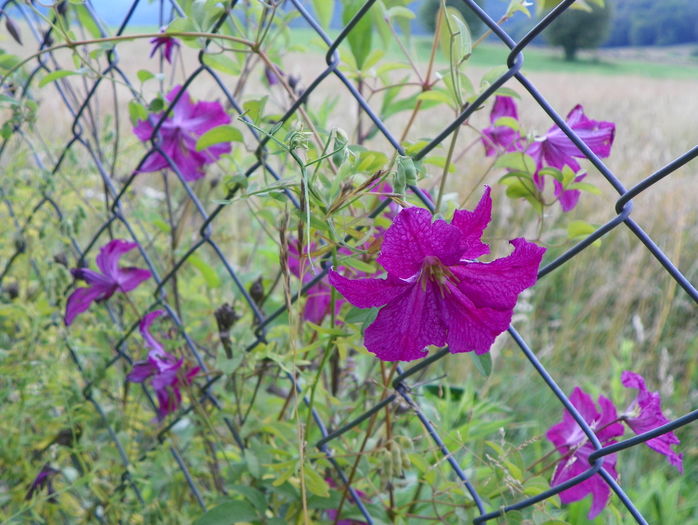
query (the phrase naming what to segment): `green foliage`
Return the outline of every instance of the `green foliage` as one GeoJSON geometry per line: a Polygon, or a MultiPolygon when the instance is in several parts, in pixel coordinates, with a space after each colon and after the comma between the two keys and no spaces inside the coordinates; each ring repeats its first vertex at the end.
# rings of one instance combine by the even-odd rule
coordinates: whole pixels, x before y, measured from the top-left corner
{"type": "MultiPolygon", "coordinates": [[[[407,186],[416,185],[443,201],[445,217],[487,183],[507,216],[497,213],[486,233],[494,254],[507,254],[504,239],[538,234],[551,259],[591,233],[602,220],[564,219],[551,206],[556,201],[549,187],[542,193],[533,185],[534,160],[523,153],[501,154],[489,169],[472,160],[480,145],[477,114],[459,130],[460,135],[415,162],[414,157],[457,112],[496,80],[503,69],[470,69],[471,57],[488,50],[476,45],[455,6],[446,12],[431,63],[432,38],[415,53],[405,27],[414,16],[402,0],[378,0],[340,49],[342,68],[405,148],[406,155],[396,155],[374,126],[328,79],[285,123],[282,117],[323,67],[327,46],[288,26],[293,14],[263,2],[238,2],[219,31],[229,40],[212,35],[182,37],[183,63],[161,69],[146,58],[149,37],[133,42],[96,40],[65,52],[75,68],[40,73],[24,92],[13,88],[29,78],[19,65],[31,51],[0,52],[0,74],[12,73],[1,96],[3,138],[0,218],[5,229],[0,238],[0,408],[7,424],[0,449],[0,521],[42,523],[122,523],[273,524],[328,521],[328,511],[339,508],[344,491],[332,466],[316,445],[322,434],[285,374],[291,374],[330,430],[355,419],[392,392],[389,364],[379,365],[363,346],[363,334],[380,309],[358,309],[345,303],[316,323],[303,318],[310,300],[297,292],[325,259],[352,275],[382,273],[376,259],[396,205],[422,206],[407,186]],[[166,108],[167,87],[182,81],[210,39],[201,60],[216,73],[244,112],[224,106],[233,121],[197,137],[197,150],[228,142],[232,151],[207,167],[205,177],[186,186],[171,173],[132,173],[150,146],[135,139],[131,127],[166,108]],[[66,297],[77,285],[69,270],[77,265],[73,241],[83,248],[95,242],[83,262],[94,269],[96,249],[110,238],[128,238],[137,235],[164,284],[148,283],[127,296],[121,293],[92,306],[68,329],[62,323],[66,297]],[[144,313],[168,304],[185,328],[162,318],[153,331],[169,352],[195,366],[192,345],[207,368],[182,393],[184,411],[159,423],[152,418],[152,386],[125,382],[133,362],[146,359],[147,349],[137,327],[144,313]],[[87,105],[80,122],[81,141],[63,151],[73,133],[73,116],[48,95],[60,85],[81,98],[85,83],[100,75],[102,94],[87,105]],[[45,492],[26,501],[27,488],[45,462],[57,469],[55,504],[45,492]],[[120,64],[138,81],[127,91],[95,49],[118,48],[120,64]],[[264,327],[264,340],[258,340],[259,321],[243,295],[248,294],[265,316],[289,307],[264,327]],[[291,248],[306,253],[302,276],[288,268],[291,248]],[[284,72],[279,83],[263,82],[267,60],[284,72]],[[118,193],[120,216],[114,220],[112,187],[118,193]],[[207,509],[204,513],[189,484],[196,486],[207,509]],[[205,385],[218,402],[215,407],[200,390],[205,385]],[[215,218],[205,225],[197,205],[215,218]],[[187,479],[172,455],[187,464],[187,479]],[[255,135],[269,140],[263,152],[255,135]],[[371,214],[384,201],[387,213],[371,214]],[[402,28],[394,38],[389,23],[402,28]]],[[[568,388],[573,382],[599,390],[611,387],[619,369],[667,369],[676,376],[676,395],[664,399],[678,413],[690,399],[695,377],[693,319],[685,304],[652,288],[642,290],[630,308],[606,281],[633,278],[619,272],[633,246],[611,237],[605,269],[597,250],[569,271],[556,270],[520,301],[513,320],[568,388]],[[656,346],[629,341],[627,315],[632,309],[664,322],[676,363],[656,365],[656,346]],[[679,312],[675,320],[662,313],[670,307],[679,312]]],[[[464,467],[492,509],[547,490],[552,469],[530,467],[553,449],[542,436],[561,408],[530,371],[511,341],[503,336],[490,354],[450,355],[410,379],[411,395],[438,430],[456,462],[464,467]]],[[[376,523],[412,523],[416,515],[449,523],[471,522],[476,512],[469,496],[408,406],[395,402],[330,443],[338,464],[361,492],[376,523]]],[[[639,482],[628,490],[654,523],[696,521],[692,485],[661,466],[648,450],[634,449],[623,456],[623,478],[639,482]]],[[[506,514],[500,522],[548,524],[584,523],[589,501],[563,507],[555,497],[532,508],[506,514]]],[[[81,3],[57,4],[56,42],[98,36],[99,27],[81,3]]],[[[208,32],[225,10],[220,1],[182,1],[186,16],[172,21],[168,31],[208,32]]],[[[315,0],[312,4],[326,28],[337,6],[346,22],[364,3],[358,0],[334,4],[315,0]]],[[[195,78],[190,89],[195,100],[222,100],[218,85],[205,73],[195,78]]],[[[575,183],[571,170],[549,170],[564,188],[600,193],[591,183],[575,183]]],[[[496,122],[529,136],[524,122],[504,117],[496,122]]],[[[345,500],[341,518],[363,520],[355,505],[345,500]]],[[[124,257],[125,266],[145,265],[136,250],[124,257]]],[[[600,518],[620,524],[617,503],[600,518]]],[[[687,454],[687,471],[696,474],[695,454],[687,454]]]]}
{"type": "Polygon", "coordinates": [[[607,2],[604,6],[593,6],[590,11],[580,10],[568,10],[558,17],[546,30],[544,34],[550,44],[562,48],[566,61],[575,61],[578,50],[596,48],[604,42],[608,36],[611,25],[611,2],[607,2]]]}
{"type": "MultiPolygon", "coordinates": [[[[483,24],[481,19],[466,5],[460,0],[447,0],[446,3],[447,6],[458,10],[466,22],[469,29],[472,34],[478,36],[483,30],[483,24]]],[[[441,0],[425,0],[420,9],[420,18],[430,32],[435,32],[437,15],[440,8],[441,0]]],[[[476,0],[479,6],[484,7],[486,0],[476,0]]]]}

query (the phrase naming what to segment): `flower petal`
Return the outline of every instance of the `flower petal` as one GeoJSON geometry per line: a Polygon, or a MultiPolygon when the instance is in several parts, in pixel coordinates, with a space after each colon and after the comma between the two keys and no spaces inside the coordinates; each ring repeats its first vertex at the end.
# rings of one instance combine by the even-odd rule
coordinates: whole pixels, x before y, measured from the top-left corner
{"type": "Polygon", "coordinates": [[[198,101],[194,106],[191,114],[184,125],[186,130],[200,136],[212,128],[230,123],[231,119],[219,102],[215,101],[211,102],[203,101],[198,101]]]}
{"type": "MultiPolygon", "coordinates": [[[[547,439],[553,443],[560,453],[565,454],[569,449],[578,445],[588,439],[585,433],[572,416],[570,412],[565,409],[563,412],[563,417],[562,421],[551,427],[546,434],[547,439]]],[[[589,424],[593,423],[599,416],[593,398],[576,386],[569,398],[570,402],[577,410],[585,421],[589,424]]]]}
{"type": "Polygon", "coordinates": [[[159,309],[145,315],[141,320],[139,324],[139,331],[146,342],[146,346],[152,350],[164,351],[162,346],[153,336],[150,331],[152,324],[156,319],[165,314],[163,310],[159,309]]]}
{"type": "Polygon", "coordinates": [[[157,368],[149,359],[144,361],[139,361],[134,363],[131,372],[128,374],[126,380],[137,383],[141,383],[154,374],[158,372],[157,368]]]}
{"type": "Polygon", "coordinates": [[[385,279],[368,278],[366,279],[347,279],[333,269],[329,271],[329,281],[351,304],[359,308],[368,308],[386,305],[413,284],[389,276],[385,279]]]}
{"type": "Polygon", "coordinates": [[[433,223],[431,213],[426,209],[414,207],[401,210],[393,223],[385,234],[380,255],[377,260],[389,273],[396,277],[407,279],[419,272],[426,256],[436,256],[446,265],[455,264],[460,258],[462,251],[460,244],[461,233],[459,229],[440,219],[433,223]]]}
{"type": "Polygon", "coordinates": [[[100,251],[96,258],[97,265],[104,275],[110,277],[116,281],[119,261],[122,255],[130,251],[138,246],[138,244],[120,239],[115,239],[101,247],[100,251]]]}
{"type": "Polygon", "coordinates": [[[455,285],[449,284],[448,289],[449,294],[444,301],[446,322],[448,329],[448,335],[447,342],[452,353],[457,353],[473,351],[479,354],[489,351],[496,337],[508,328],[512,315],[512,310],[499,310],[486,307],[479,308],[464,294],[455,285]]]}
{"type": "Polygon", "coordinates": [[[488,263],[472,262],[465,262],[449,268],[460,281],[457,285],[458,289],[478,308],[486,307],[490,308],[511,310],[515,307],[518,295],[524,290],[534,285],[537,279],[537,274],[545,249],[520,237],[509,242],[516,248],[509,256],[488,263]]]}
{"type": "Polygon", "coordinates": [[[66,311],[64,319],[65,325],[68,326],[72,323],[76,316],[85,311],[89,308],[92,302],[106,299],[112,295],[117,287],[109,288],[97,285],[92,285],[94,286],[77,288],[69,297],[66,304],[66,311]]]}
{"type": "MultiPolygon", "coordinates": [[[[626,416],[626,420],[631,429],[637,434],[647,432],[669,422],[662,412],[661,405],[661,398],[658,392],[649,392],[641,375],[628,371],[624,371],[621,376],[621,382],[627,388],[633,388],[639,391],[628,412],[634,412],[639,408],[639,414],[635,417],[626,416]]],[[[648,447],[667,457],[667,461],[683,473],[683,454],[679,454],[670,447],[680,444],[680,441],[674,432],[669,432],[645,442],[648,447]]]]}
{"type": "Polygon", "coordinates": [[[420,283],[413,283],[408,287],[403,288],[404,292],[381,309],[376,319],[365,331],[365,344],[367,349],[383,361],[409,361],[426,356],[425,348],[429,345],[443,346],[446,341],[446,326],[443,319],[443,303],[438,285],[427,281],[424,291],[420,283]]]}
{"type": "Polygon", "coordinates": [[[482,255],[489,253],[489,246],[480,241],[484,231],[491,219],[492,202],[491,197],[491,188],[485,185],[485,190],[477,206],[473,211],[465,210],[455,210],[451,224],[459,228],[462,234],[461,241],[464,251],[461,256],[462,259],[474,259],[482,255]]]}
{"type": "Polygon", "coordinates": [[[149,270],[132,267],[120,268],[119,267],[117,277],[120,289],[124,292],[128,292],[134,289],[142,282],[150,278],[152,273],[149,270]]]}
{"type": "MultiPolygon", "coordinates": [[[[592,494],[592,504],[588,516],[589,521],[594,519],[606,506],[610,497],[610,488],[599,474],[595,474],[586,480],[559,493],[562,503],[571,503],[585,498],[588,494],[592,494]]],[[[588,443],[582,447],[572,456],[561,461],[557,466],[551,482],[551,486],[556,486],[584,472],[591,467],[587,458],[595,449],[588,443]]],[[[603,468],[610,474],[613,479],[617,479],[618,475],[615,468],[616,460],[616,454],[610,454],[604,457],[603,468]]]]}
{"type": "Polygon", "coordinates": [[[511,97],[497,95],[490,114],[490,121],[493,125],[500,117],[510,117],[518,120],[517,106],[515,100],[511,97]]]}
{"type": "Polygon", "coordinates": [[[595,433],[600,441],[604,444],[611,439],[623,435],[625,430],[621,422],[618,421],[618,417],[616,409],[613,403],[609,399],[604,396],[600,395],[598,400],[601,411],[600,416],[594,425],[595,433]]]}
{"type": "MultiPolygon", "coordinates": [[[[572,189],[570,190],[565,190],[563,185],[559,180],[555,179],[553,180],[554,186],[554,195],[557,197],[564,212],[571,211],[577,204],[581,194],[579,190],[572,189]]],[[[574,182],[581,182],[586,177],[587,173],[583,173],[574,179],[574,182]]]]}

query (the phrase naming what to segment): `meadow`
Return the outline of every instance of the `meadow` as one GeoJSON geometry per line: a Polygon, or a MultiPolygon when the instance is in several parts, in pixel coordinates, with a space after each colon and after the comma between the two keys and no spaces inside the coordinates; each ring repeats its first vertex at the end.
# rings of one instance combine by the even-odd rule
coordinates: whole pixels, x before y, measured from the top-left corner
{"type": "MultiPolygon", "coordinates": [[[[335,429],[360,414],[388,391],[388,365],[377,361],[344,326],[359,327],[366,319],[345,317],[346,325],[302,323],[302,301],[291,307],[290,297],[301,281],[283,269],[285,238],[303,231],[326,241],[334,234],[316,223],[326,220],[340,228],[363,226],[376,198],[366,194],[336,215],[306,224],[279,191],[287,188],[301,201],[304,191],[284,144],[301,129],[308,161],[321,157],[306,121],[298,117],[280,132],[269,156],[283,183],[262,169],[242,183],[255,158],[256,138],[237,120],[233,124],[243,131],[231,154],[190,186],[206,214],[217,213],[209,235],[221,250],[200,242],[202,221],[186,187],[170,174],[131,174],[146,150],[132,132],[133,100],[146,104],[188,78],[198,64],[199,39],[181,47],[173,68],[146,55],[143,40],[118,44],[121,77],[108,75],[78,126],[51,83],[32,92],[38,112],[4,144],[0,164],[3,173],[0,248],[0,415],[11,424],[0,440],[0,519],[10,522],[188,523],[203,513],[176,461],[184,457],[209,509],[240,495],[238,511],[254,523],[331,522],[326,510],[337,508],[342,491],[328,491],[329,464],[320,452],[304,445],[321,438],[283,373],[291,371],[312,393],[315,408],[335,429]],[[141,313],[170,302],[213,373],[224,378],[211,388],[224,406],[220,411],[188,391],[191,409],[171,427],[153,425],[146,394],[124,380],[130,366],[123,355],[142,360],[144,352],[132,306],[141,313]],[[126,238],[132,232],[110,211],[115,199],[105,188],[103,173],[122,194],[119,211],[136,230],[161,277],[177,264],[177,274],[161,286],[168,296],[140,288],[128,302],[110,298],[109,309],[87,311],[78,330],[64,328],[61,317],[76,263],[70,239],[78,239],[83,248],[102,230],[85,262],[94,268],[94,255],[108,235],[126,238]],[[265,313],[288,305],[291,311],[269,325],[268,340],[245,355],[258,323],[219,257],[222,253],[247,291],[260,279],[265,313]],[[45,496],[25,501],[27,487],[44,461],[62,465],[56,505],[45,496]],[[213,312],[229,301],[242,317],[229,331],[235,353],[225,356],[213,312]],[[239,422],[248,450],[240,452],[223,426],[222,415],[239,422]],[[336,347],[339,379],[323,374],[323,349],[336,347]],[[71,446],[58,446],[51,440],[63,429],[81,429],[71,446]],[[98,147],[90,149],[69,142],[75,135],[98,147]],[[40,205],[48,194],[58,206],[40,205]],[[151,70],[160,75],[149,79],[138,72],[151,70]]],[[[522,294],[512,322],[566,393],[579,385],[592,395],[631,400],[618,381],[623,369],[644,374],[650,388],[661,393],[664,412],[670,419],[692,411],[698,403],[695,304],[628,229],[621,225],[522,294]]],[[[563,410],[506,332],[493,344],[491,373],[482,374],[475,359],[449,354],[417,377],[412,393],[494,509],[547,489],[548,478],[526,474],[526,466],[551,451],[544,432],[561,418],[563,410]]],[[[548,50],[527,50],[524,72],[562,116],[579,103],[591,118],[616,123],[615,141],[606,165],[628,189],[697,144],[698,67],[606,58],[565,65],[548,50]]],[[[470,502],[405,402],[397,402],[374,423],[355,428],[332,444],[339,461],[369,498],[378,523],[462,522],[472,518],[470,502]],[[405,457],[396,466],[396,449],[405,457]]],[[[550,206],[540,215],[523,200],[507,198],[499,170],[483,154],[479,131],[489,125],[489,104],[463,125],[451,158],[446,141],[427,157],[418,186],[438,196],[446,156],[452,164],[443,194],[445,213],[476,206],[484,183],[493,187],[493,220],[485,236],[496,254],[507,253],[507,239],[523,236],[547,247],[546,263],[579,241],[569,231],[574,220],[598,227],[613,218],[618,195],[588,161],[582,161],[598,194],[586,193],[568,214],[550,206]]],[[[698,425],[678,429],[685,470],[682,475],[643,445],[619,453],[619,482],[651,523],[698,523],[698,425]]],[[[698,208],[695,204],[696,162],[684,166],[634,199],[633,217],[691,282],[698,283],[698,208]]],[[[370,152],[384,152],[386,167],[393,152],[387,141],[375,133],[339,80],[330,74],[309,97],[303,110],[327,144],[337,127],[370,152]]],[[[258,126],[267,129],[297,97],[268,82],[262,60],[253,59],[218,63],[215,71],[258,126]]],[[[324,70],[323,48],[303,29],[280,32],[268,46],[274,63],[303,90],[324,70]]],[[[418,92],[418,80],[398,48],[391,47],[362,73],[361,93],[381,115],[390,83],[406,84],[401,97],[418,92]],[[403,65],[382,75],[380,66],[394,61],[403,65]]],[[[457,114],[446,103],[412,114],[413,105],[383,118],[388,130],[410,144],[433,137],[457,114]]],[[[587,523],[588,500],[561,507],[554,498],[500,518],[499,523],[587,523]]],[[[507,50],[486,43],[475,51],[465,70],[476,91],[503,66],[507,50]]],[[[83,74],[59,80],[73,112],[104,67],[104,56],[86,59],[83,74]]],[[[519,95],[519,120],[525,129],[545,133],[552,121],[513,79],[505,85],[519,95]]],[[[188,89],[195,100],[226,101],[214,79],[203,73],[188,89]]],[[[407,46],[412,65],[423,74],[429,67],[429,44],[417,39],[407,46]]],[[[593,523],[634,523],[614,495],[609,506],[593,523]]],[[[322,166],[316,191],[340,194],[339,175],[322,166]]],[[[174,325],[165,336],[167,348],[189,355],[174,325]]],[[[60,50],[52,67],[74,68],[70,52],[60,50]]],[[[350,45],[340,47],[343,69],[354,73],[350,45]]],[[[449,60],[440,55],[434,71],[447,77],[449,60]]],[[[22,57],[26,49],[7,40],[1,47],[22,57]]],[[[354,188],[372,176],[355,170],[354,188]]],[[[348,503],[347,517],[362,518],[348,503]]]]}

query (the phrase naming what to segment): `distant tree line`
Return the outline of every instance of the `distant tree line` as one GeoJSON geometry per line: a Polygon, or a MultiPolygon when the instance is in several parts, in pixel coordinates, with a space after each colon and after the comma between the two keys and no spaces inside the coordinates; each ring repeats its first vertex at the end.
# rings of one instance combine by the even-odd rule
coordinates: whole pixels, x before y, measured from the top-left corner
{"type": "Polygon", "coordinates": [[[698,0],[606,0],[607,4],[611,4],[612,12],[612,26],[609,38],[604,45],[609,46],[643,46],[694,43],[698,42],[698,0]]]}

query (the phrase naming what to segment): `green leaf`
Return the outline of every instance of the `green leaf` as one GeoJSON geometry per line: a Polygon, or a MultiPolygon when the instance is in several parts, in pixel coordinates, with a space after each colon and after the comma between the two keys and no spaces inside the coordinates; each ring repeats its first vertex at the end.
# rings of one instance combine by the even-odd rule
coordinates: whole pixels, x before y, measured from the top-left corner
{"type": "Polygon", "coordinates": [[[593,225],[583,220],[574,220],[569,223],[567,227],[568,237],[573,240],[583,239],[595,232],[597,228],[593,225]]]}
{"type": "Polygon", "coordinates": [[[193,525],[229,525],[232,523],[247,522],[252,521],[258,518],[259,514],[249,503],[239,500],[233,500],[217,506],[211,509],[194,521],[193,525]]]}
{"type": "Polygon", "coordinates": [[[324,28],[329,29],[333,14],[334,6],[335,2],[326,0],[312,0],[313,9],[320,23],[324,28]]]}
{"type": "Polygon", "coordinates": [[[241,72],[241,69],[238,63],[228,56],[223,54],[203,54],[203,63],[212,68],[232,76],[239,76],[241,72]]]}
{"type": "Polygon", "coordinates": [[[37,86],[41,88],[49,83],[65,77],[77,75],[81,74],[81,72],[72,70],[58,70],[44,76],[39,82],[37,86]]]}
{"type": "Polygon", "coordinates": [[[374,308],[360,309],[356,307],[352,306],[344,318],[345,322],[350,323],[363,323],[367,321],[372,322],[374,321],[379,311],[378,307],[374,308]]]}
{"type": "MultiPolygon", "coordinates": [[[[365,62],[371,50],[373,30],[372,25],[372,18],[367,11],[352,29],[347,38],[351,52],[354,58],[358,70],[362,70],[365,62]]],[[[342,16],[342,20],[345,25],[349,23],[353,17],[360,9],[364,4],[364,0],[346,0],[342,16]]]]}
{"type": "Polygon", "coordinates": [[[477,369],[483,376],[487,377],[491,374],[492,368],[492,359],[490,353],[488,352],[482,354],[478,354],[474,352],[469,352],[474,364],[477,369]]]}
{"type": "Polygon", "coordinates": [[[229,125],[222,125],[213,128],[204,133],[197,141],[195,150],[200,151],[216,144],[234,142],[243,142],[244,140],[242,133],[239,129],[229,125]]]}
{"type": "Polygon", "coordinates": [[[264,96],[263,98],[254,100],[249,100],[243,103],[243,109],[247,117],[254,123],[259,123],[264,110],[265,105],[268,97],[264,96]]]}
{"type": "Polygon", "coordinates": [[[322,476],[311,467],[306,465],[305,464],[302,468],[306,487],[310,493],[323,498],[329,497],[329,486],[322,476]]]}
{"type": "Polygon", "coordinates": [[[367,274],[372,275],[375,271],[375,267],[371,264],[365,262],[355,257],[349,257],[342,259],[341,264],[351,267],[367,274]]]}
{"type": "Polygon", "coordinates": [[[75,5],[74,8],[78,18],[80,25],[88,31],[93,38],[100,38],[104,36],[102,32],[94,19],[88,10],[85,5],[75,5]]]}
{"type": "Polygon", "coordinates": [[[409,20],[416,18],[416,14],[411,10],[404,6],[398,5],[387,9],[387,13],[389,18],[403,18],[409,20]]]}
{"type": "Polygon", "coordinates": [[[508,127],[516,131],[520,130],[520,123],[516,118],[504,116],[497,119],[494,124],[496,126],[501,126],[508,127]]]}
{"type": "Polygon", "coordinates": [[[142,69],[137,72],[137,77],[141,83],[143,83],[155,77],[155,74],[154,74],[150,71],[143,69],[142,69]]]}
{"type": "Polygon", "coordinates": [[[440,8],[437,21],[440,18],[440,23],[439,44],[444,55],[450,59],[452,65],[456,65],[471,55],[472,51],[472,40],[470,32],[467,25],[460,12],[455,7],[446,7],[446,11],[440,8]]]}
{"type": "Polygon", "coordinates": [[[219,287],[221,283],[218,275],[212,267],[202,259],[199,255],[195,253],[190,256],[188,260],[201,274],[205,281],[208,288],[215,288],[219,287]]]}
{"type": "Polygon", "coordinates": [[[454,106],[456,103],[450,93],[445,90],[441,89],[434,89],[422,92],[417,95],[417,100],[430,101],[434,101],[438,103],[444,103],[450,106],[454,106]]]}
{"type": "Polygon", "coordinates": [[[142,105],[134,100],[130,100],[128,104],[129,116],[131,121],[134,125],[141,121],[145,121],[148,117],[148,112],[146,108],[142,105]]]}
{"type": "Polygon", "coordinates": [[[581,182],[577,182],[569,185],[566,189],[583,191],[597,195],[599,195],[603,192],[596,186],[590,183],[581,182]]]}
{"type": "Polygon", "coordinates": [[[533,158],[526,154],[521,152],[512,152],[501,155],[495,162],[494,166],[523,172],[532,176],[535,172],[536,168],[536,163],[533,158]]]}

